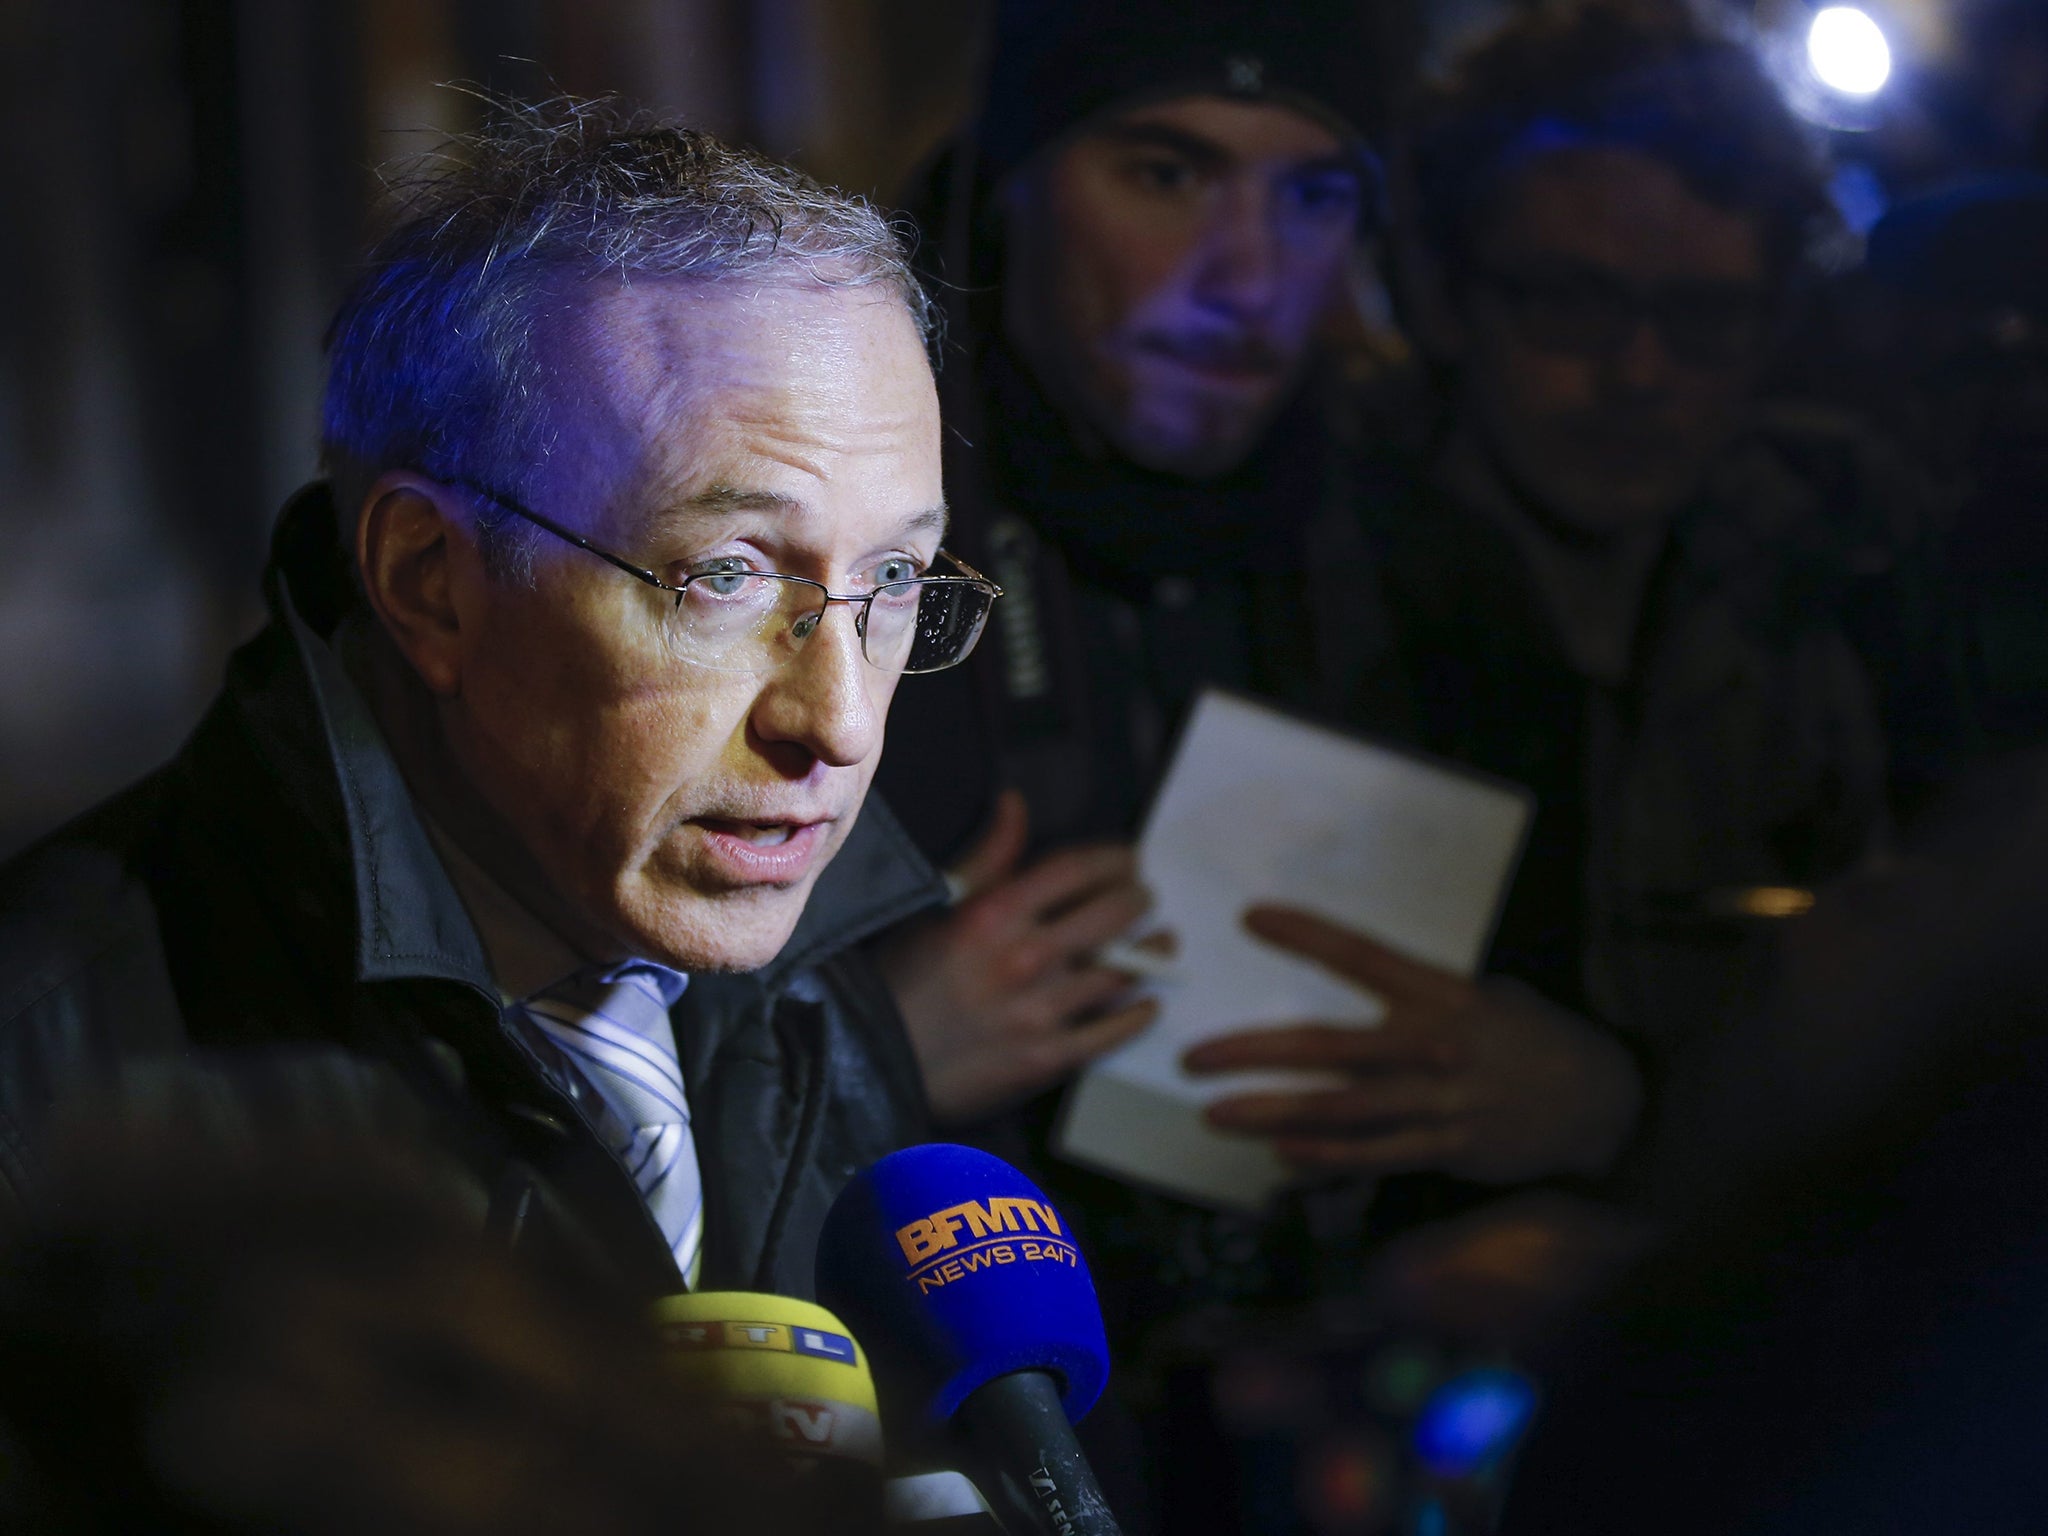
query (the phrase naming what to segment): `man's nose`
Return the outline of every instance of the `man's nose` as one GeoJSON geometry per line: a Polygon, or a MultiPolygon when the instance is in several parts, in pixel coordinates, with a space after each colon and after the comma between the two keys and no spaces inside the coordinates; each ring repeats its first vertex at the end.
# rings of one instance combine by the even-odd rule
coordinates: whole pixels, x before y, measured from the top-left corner
{"type": "Polygon", "coordinates": [[[766,741],[800,747],[810,757],[833,766],[853,766],[880,749],[884,718],[870,691],[881,674],[865,660],[855,622],[857,609],[834,602],[795,656],[767,678],[753,710],[754,729],[766,741]]]}
{"type": "Polygon", "coordinates": [[[1206,305],[1240,318],[1256,318],[1270,311],[1279,296],[1281,270],[1280,234],[1265,199],[1252,187],[1227,186],[1206,228],[1197,253],[1196,296],[1206,305]]]}

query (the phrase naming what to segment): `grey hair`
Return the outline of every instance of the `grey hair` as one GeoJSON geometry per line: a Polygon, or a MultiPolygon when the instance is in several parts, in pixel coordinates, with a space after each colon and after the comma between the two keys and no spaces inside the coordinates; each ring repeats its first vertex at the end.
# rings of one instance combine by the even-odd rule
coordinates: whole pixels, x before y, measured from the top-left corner
{"type": "MultiPolygon", "coordinates": [[[[553,446],[547,372],[534,338],[544,308],[568,286],[609,275],[888,286],[900,296],[928,347],[934,343],[936,313],[912,269],[907,229],[884,218],[866,199],[829,188],[767,157],[605,102],[564,98],[530,105],[486,97],[487,121],[391,179],[396,221],[374,247],[330,327],[320,458],[346,519],[354,515],[378,475],[401,468],[527,497],[553,446]]],[[[498,575],[524,572],[532,529],[485,509],[483,551],[498,575]]]]}

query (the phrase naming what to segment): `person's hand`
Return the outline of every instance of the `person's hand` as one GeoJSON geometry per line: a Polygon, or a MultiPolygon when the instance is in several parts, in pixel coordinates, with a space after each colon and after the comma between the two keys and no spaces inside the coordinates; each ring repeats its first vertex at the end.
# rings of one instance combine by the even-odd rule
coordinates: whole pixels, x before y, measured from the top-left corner
{"type": "Polygon", "coordinates": [[[1147,1026],[1158,1010],[1151,1000],[1117,1005],[1133,977],[1092,960],[1099,946],[1131,929],[1152,903],[1137,879],[1135,853],[1124,846],[1101,846],[1058,851],[1020,873],[1015,869],[1027,841],[1027,811],[1022,796],[1007,790],[999,800],[991,829],[952,876],[963,897],[950,912],[890,937],[877,955],[908,1029],[934,1113],[941,1122],[969,1121],[1049,1086],[1147,1026]]]}
{"type": "Polygon", "coordinates": [[[1474,982],[1399,954],[1356,932],[1296,909],[1261,906],[1246,912],[1246,927],[1264,941],[1315,961],[1380,998],[1387,1014],[1375,1027],[1309,1023],[1249,1031],[1206,1042],[1187,1053],[1184,1064],[1195,1073],[1291,1068],[1340,1074],[1347,1081],[1326,1089],[1241,1094],[1212,1103],[1207,1116],[1219,1128],[1271,1138],[1280,1156],[1306,1170],[1380,1175],[1429,1170],[1496,1185],[1567,1174],[1604,1174],[1627,1142],[1640,1108],[1642,1085],[1630,1054],[1599,1027],[1509,980],[1474,982]]]}

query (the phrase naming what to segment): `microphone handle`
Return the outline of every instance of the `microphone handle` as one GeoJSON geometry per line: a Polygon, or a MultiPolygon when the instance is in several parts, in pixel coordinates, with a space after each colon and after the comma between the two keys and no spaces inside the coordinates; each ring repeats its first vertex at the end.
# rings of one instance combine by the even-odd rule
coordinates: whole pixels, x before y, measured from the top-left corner
{"type": "Polygon", "coordinates": [[[1063,1410],[1060,1384],[1049,1371],[1025,1370],[997,1378],[970,1393],[955,1416],[955,1423],[965,1430],[975,1462],[975,1481],[1008,1536],[1123,1536],[1063,1410]]]}

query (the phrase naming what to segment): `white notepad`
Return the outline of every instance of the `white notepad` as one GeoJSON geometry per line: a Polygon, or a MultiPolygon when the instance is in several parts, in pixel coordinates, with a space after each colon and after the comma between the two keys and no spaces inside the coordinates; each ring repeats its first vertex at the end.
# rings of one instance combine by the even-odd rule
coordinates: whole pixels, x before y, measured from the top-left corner
{"type": "Polygon", "coordinates": [[[1180,947],[1169,972],[1145,984],[1163,1008],[1151,1029],[1092,1065],[1069,1091],[1054,1146],[1070,1160],[1207,1205],[1249,1211],[1263,1207],[1292,1176],[1260,1140],[1210,1130],[1200,1116],[1204,1104],[1253,1087],[1303,1084],[1301,1074],[1263,1073],[1197,1078],[1181,1070],[1180,1055],[1198,1042],[1247,1027],[1311,1021],[1372,1024],[1381,1011],[1370,994],[1252,937],[1240,923],[1246,906],[1268,900],[1299,906],[1353,927],[1421,960],[1470,976],[1484,956],[1533,811],[1533,796],[1521,789],[1322,728],[1232,695],[1211,691],[1199,699],[1139,842],[1141,872],[1158,901],[1150,923],[1175,931],[1180,947]]]}

